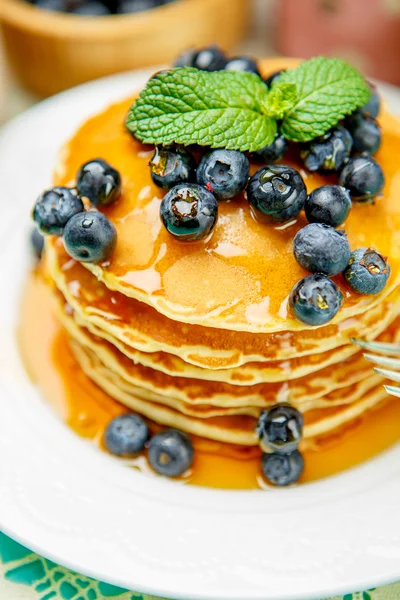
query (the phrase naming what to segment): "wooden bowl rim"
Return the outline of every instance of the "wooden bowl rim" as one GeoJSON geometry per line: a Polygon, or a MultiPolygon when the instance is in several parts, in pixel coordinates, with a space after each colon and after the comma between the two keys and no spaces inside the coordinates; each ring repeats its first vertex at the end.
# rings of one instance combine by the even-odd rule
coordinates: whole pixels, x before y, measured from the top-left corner
{"type": "MultiPolygon", "coordinates": [[[[143,35],[148,27],[154,31],[164,29],[166,25],[166,20],[180,14],[180,19],[193,18],[199,8],[203,10],[213,10],[217,1],[225,4],[227,0],[180,0],[145,11],[129,15],[113,15],[98,17],[83,16],[47,11],[36,7],[23,0],[0,0],[0,22],[33,33],[49,37],[63,38],[77,38],[81,36],[100,39],[119,38],[139,32],[143,35]]],[[[228,5],[234,1],[229,0],[228,5]]]]}

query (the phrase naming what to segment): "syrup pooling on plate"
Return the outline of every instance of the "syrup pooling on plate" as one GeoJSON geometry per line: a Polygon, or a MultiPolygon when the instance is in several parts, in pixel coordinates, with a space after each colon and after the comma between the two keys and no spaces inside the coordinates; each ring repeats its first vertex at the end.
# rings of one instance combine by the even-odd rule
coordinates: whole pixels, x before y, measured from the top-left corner
{"type": "MultiPolygon", "coordinates": [[[[18,334],[21,351],[25,366],[32,380],[59,416],[78,434],[101,446],[104,431],[111,418],[126,412],[126,408],[107,395],[90,380],[81,370],[69,348],[68,337],[55,316],[52,293],[39,274],[34,272],[28,279],[23,296],[18,334]]],[[[400,438],[397,424],[400,418],[400,405],[393,399],[382,406],[353,423],[343,431],[321,441],[316,440],[313,448],[304,451],[305,469],[301,482],[313,481],[343,471],[372,457],[389,447],[400,438]]],[[[194,440],[196,455],[189,482],[196,485],[230,489],[254,489],[262,485],[258,449],[232,446],[198,438],[194,440]]],[[[151,428],[158,429],[157,425],[151,424],[151,428]]]]}

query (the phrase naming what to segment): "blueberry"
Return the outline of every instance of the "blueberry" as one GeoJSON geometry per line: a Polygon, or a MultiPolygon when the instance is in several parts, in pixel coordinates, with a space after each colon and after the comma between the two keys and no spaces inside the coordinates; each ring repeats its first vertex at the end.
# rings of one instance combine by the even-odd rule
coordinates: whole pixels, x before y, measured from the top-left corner
{"type": "Polygon", "coordinates": [[[319,274],[314,274],[305,277],[296,284],[290,293],[289,302],[292,311],[297,319],[306,324],[315,326],[319,325],[323,325],[333,319],[343,302],[343,297],[337,285],[325,275],[319,274]]]}
{"type": "Polygon", "coordinates": [[[197,184],[179,184],[171,189],[164,197],[161,203],[160,210],[160,217],[167,231],[177,239],[184,241],[195,241],[200,240],[208,236],[211,232],[216,224],[218,212],[218,204],[214,195],[208,190],[197,184]]]}
{"type": "Polygon", "coordinates": [[[104,440],[105,445],[108,451],[117,456],[131,457],[142,451],[149,437],[149,431],[147,425],[141,417],[131,413],[116,416],[108,425],[105,431],[104,440]]]}
{"type": "Polygon", "coordinates": [[[77,187],[79,194],[89,199],[94,206],[105,206],[111,204],[119,197],[121,190],[121,178],[119,173],[103,159],[99,158],[87,162],[80,167],[77,176],[77,187]]]}
{"type": "Polygon", "coordinates": [[[217,45],[211,45],[198,51],[194,57],[192,66],[198,69],[208,71],[214,71],[223,70],[226,64],[226,58],[224,53],[217,45]]]}
{"type": "Polygon", "coordinates": [[[197,182],[201,185],[206,186],[219,200],[223,200],[232,198],[241,192],[245,187],[247,183],[249,175],[249,162],[246,156],[240,151],[219,149],[211,152],[203,156],[198,166],[197,173],[197,182]]]}
{"type": "Polygon", "coordinates": [[[179,476],[189,469],[193,461],[194,452],[191,440],[185,433],[174,429],[168,429],[154,436],[149,443],[148,454],[148,458],[151,466],[159,474],[171,477],[179,476]]]}
{"type": "Polygon", "coordinates": [[[346,119],[346,126],[353,138],[353,152],[358,153],[363,153],[374,154],[379,149],[381,142],[381,130],[375,119],[372,117],[364,117],[361,113],[357,112],[346,119]]]}
{"type": "Polygon", "coordinates": [[[341,225],[347,218],[352,207],[352,204],[349,191],[345,188],[337,185],[324,185],[312,191],[307,198],[305,205],[305,213],[307,218],[310,223],[322,223],[334,227],[341,225]]]}
{"type": "Polygon", "coordinates": [[[90,0],[90,1],[79,6],[71,12],[74,14],[85,16],[104,16],[112,14],[110,11],[103,3],[96,0],[90,0]]]}
{"type": "Polygon", "coordinates": [[[40,230],[44,233],[58,236],[62,236],[65,225],[72,216],[83,211],[84,207],[82,201],[73,190],[63,187],[56,187],[42,193],[37,200],[33,210],[33,218],[40,230]]]}
{"type": "Polygon", "coordinates": [[[35,256],[39,261],[41,258],[44,247],[44,238],[42,234],[41,234],[36,226],[34,226],[31,231],[30,238],[30,245],[35,256]]]}
{"type": "Polygon", "coordinates": [[[377,294],[383,290],[390,275],[390,268],[385,257],[381,256],[377,251],[372,248],[361,248],[352,252],[348,265],[343,274],[350,287],[360,294],[377,294]]]}
{"type": "Polygon", "coordinates": [[[175,67],[188,67],[186,66],[192,67],[194,59],[197,53],[195,49],[191,48],[186,50],[179,55],[175,61],[173,65],[175,67]]]}
{"type": "Polygon", "coordinates": [[[179,183],[193,181],[196,164],[191,154],[185,148],[156,148],[153,156],[150,162],[151,176],[154,183],[162,188],[170,188],[179,183]]]}
{"type": "Polygon", "coordinates": [[[367,117],[371,117],[375,118],[378,116],[380,109],[380,98],[377,92],[375,84],[368,83],[371,90],[371,97],[367,104],[356,111],[367,117]]]}
{"type": "Polygon", "coordinates": [[[117,238],[116,230],[113,224],[102,213],[95,211],[90,211],[76,215],[69,220],[64,230],[64,243],[66,250],[71,257],[80,262],[90,262],[95,263],[109,259],[115,249],[117,238]]]}
{"type": "Polygon", "coordinates": [[[318,171],[324,173],[331,171],[338,171],[345,163],[349,158],[353,142],[351,135],[343,126],[339,126],[331,130],[321,137],[317,138],[311,142],[303,145],[300,154],[307,169],[312,172],[318,171]]]}
{"type": "Polygon", "coordinates": [[[284,70],[280,70],[273,73],[266,78],[265,77],[264,82],[268,88],[271,88],[272,85],[275,80],[277,80],[284,70]]]}
{"type": "Polygon", "coordinates": [[[259,419],[256,431],[259,437],[261,447],[264,452],[271,452],[290,453],[297,448],[301,440],[303,431],[304,421],[300,412],[291,405],[282,403],[262,412],[259,419]]]}
{"type": "Polygon", "coordinates": [[[268,165],[258,170],[250,179],[247,190],[247,194],[251,209],[255,217],[260,220],[266,222],[284,222],[295,217],[300,213],[304,206],[307,195],[305,184],[300,174],[294,169],[288,166],[276,164],[278,165],[268,165]]]}
{"type": "Polygon", "coordinates": [[[278,486],[286,486],[295,483],[299,479],[303,472],[304,468],[304,459],[298,450],[295,450],[289,454],[281,454],[275,453],[262,455],[261,464],[263,473],[266,479],[271,483],[278,486]]]}
{"type": "Polygon", "coordinates": [[[257,61],[249,57],[243,56],[245,57],[236,57],[231,59],[227,62],[225,66],[225,70],[234,71],[242,71],[251,72],[256,74],[260,76],[260,71],[259,73],[257,61]]]}
{"type": "Polygon", "coordinates": [[[141,12],[155,8],[157,6],[155,0],[121,0],[117,12],[120,14],[131,14],[141,12]]]}
{"type": "Polygon", "coordinates": [[[294,255],[298,263],[305,269],[313,273],[321,273],[332,276],[339,274],[346,268],[350,257],[350,246],[344,231],[338,231],[327,225],[320,223],[311,223],[298,231],[293,241],[293,247],[294,255]]]}
{"type": "Polygon", "coordinates": [[[37,0],[35,5],[39,8],[50,11],[63,12],[67,12],[68,8],[67,1],[65,0],[37,0]]]}
{"type": "Polygon", "coordinates": [[[263,162],[266,164],[273,162],[278,161],[282,159],[286,153],[288,149],[288,143],[284,136],[277,133],[273,142],[268,146],[266,146],[252,155],[255,160],[259,162],[263,162]]]}
{"type": "Polygon", "coordinates": [[[360,156],[351,159],[345,166],[341,172],[339,178],[339,184],[347,188],[353,200],[364,202],[370,201],[382,191],[385,181],[383,172],[381,167],[372,157],[366,156],[360,156]]]}

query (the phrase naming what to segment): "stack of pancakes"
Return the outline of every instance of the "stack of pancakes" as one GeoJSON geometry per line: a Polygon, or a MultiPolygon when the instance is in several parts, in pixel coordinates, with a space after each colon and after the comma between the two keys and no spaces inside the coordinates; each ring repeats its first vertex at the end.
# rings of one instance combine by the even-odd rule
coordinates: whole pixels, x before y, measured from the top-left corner
{"type": "MultiPolygon", "coordinates": [[[[99,387],[132,410],[161,425],[171,426],[208,439],[246,446],[258,445],[255,428],[260,411],[278,402],[289,402],[303,413],[305,421],[304,442],[339,431],[386,398],[381,379],[363,358],[360,349],[350,342],[353,337],[392,342],[400,338],[400,168],[395,161],[400,145],[400,123],[385,112],[382,117],[383,143],[376,158],[384,170],[386,181],[384,195],[373,204],[355,204],[344,226],[352,249],[371,246],[390,259],[391,275],[385,290],[377,296],[357,296],[340,276],[335,278],[345,297],[344,305],[330,324],[313,328],[295,320],[288,307],[288,296],[294,284],[307,274],[293,258],[292,241],[298,230],[307,224],[304,215],[282,226],[257,223],[251,215],[245,195],[219,204],[219,219],[211,239],[190,244],[174,240],[161,225],[158,208],[165,191],[153,185],[148,164],[154,150],[135,141],[124,128],[124,119],[132,99],[116,104],[84,124],[63,151],[54,183],[74,187],[76,173],[83,162],[101,156],[122,174],[122,197],[113,205],[102,209],[118,230],[117,248],[111,260],[102,264],[77,263],[66,254],[61,238],[47,238],[46,253],[59,317],[68,333],[71,347],[82,369],[99,387]]],[[[283,162],[300,170],[309,191],[326,183],[334,183],[336,178],[306,174],[297,156],[288,155],[283,162]]],[[[264,74],[289,66],[287,60],[264,61],[264,74]]],[[[252,164],[252,173],[261,165],[252,164]]]]}

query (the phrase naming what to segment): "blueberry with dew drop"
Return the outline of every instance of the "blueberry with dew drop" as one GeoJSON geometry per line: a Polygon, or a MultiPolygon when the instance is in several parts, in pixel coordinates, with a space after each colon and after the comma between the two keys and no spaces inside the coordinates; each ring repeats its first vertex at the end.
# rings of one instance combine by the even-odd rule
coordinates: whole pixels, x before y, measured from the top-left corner
{"type": "Polygon", "coordinates": [[[117,232],[112,222],[104,215],[97,211],[89,211],[87,212],[75,215],[69,220],[65,228],[63,237],[65,249],[70,256],[77,261],[95,263],[104,261],[109,259],[113,253],[117,242],[117,232]]]}
{"type": "Polygon", "coordinates": [[[195,176],[196,163],[192,155],[184,148],[158,148],[157,146],[150,162],[150,170],[152,179],[155,184],[162,188],[170,188],[182,182],[189,182],[193,180],[195,176]]]}
{"type": "Polygon", "coordinates": [[[301,211],[304,207],[307,195],[306,187],[300,173],[291,167],[285,165],[276,164],[263,167],[256,172],[250,179],[247,189],[247,197],[253,214],[255,218],[263,222],[268,222],[281,223],[298,216],[301,211]]]}
{"type": "Polygon", "coordinates": [[[163,224],[168,232],[179,241],[197,241],[206,238],[212,231],[217,221],[218,211],[218,204],[214,195],[208,190],[197,184],[187,184],[183,183],[172,187],[164,197],[160,206],[160,216],[163,224]]]}
{"type": "Polygon", "coordinates": [[[276,405],[269,409],[261,412],[256,430],[260,441],[260,446],[264,452],[271,452],[290,453],[297,448],[302,438],[304,423],[302,415],[298,410],[289,404],[285,403],[281,403],[276,405]]]}
{"type": "Polygon", "coordinates": [[[246,185],[249,177],[250,168],[248,159],[242,152],[231,150],[217,149],[203,156],[197,168],[197,182],[201,185],[212,191],[218,200],[224,200],[232,198],[242,192],[246,185]]]}
{"type": "Polygon", "coordinates": [[[318,326],[326,324],[333,319],[339,310],[343,302],[343,296],[339,288],[333,281],[323,274],[314,274],[305,277],[294,286],[289,297],[289,305],[294,316],[303,323],[313,326],[318,326]]]}
{"type": "Polygon", "coordinates": [[[146,443],[149,438],[149,430],[147,425],[141,417],[135,414],[130,413],[116,416],[108,425],[105,431],[104,438],[105,445],[108,451],[117,456],[128,457],[133,457],[144,449],[146,443]]]}
{"type": "Polygon", "coordinates": [[[356,112],[346,119],[346,126],[353,138],[353,153],[358,153],[375,154],[381,145],[381,130],[376,120],[372,117],[365,117],[360,113],[356,112]]]}
{"type": "Polygon", "coordinates": [[[44,192],[38,197],[33,210],[33,219],[41,232],[52,235],[61,236],[65,226],[71,217],[83,211],[84,207],[82,201],[72,189],[59,186],[44,192]]]}
{"type": "Polygon", "coordinates": [[[344,271],[343,275],[350,287],[359,294],[364,294],[368,295],[380,293],[385,287],[390,275],[390,268],[385,257],[380,254],[373,248],[360,248],[352,252],[348,265],[344,271]]]}
{"type": "Polygon", "coordinates": [[[183,475],[191,466],[194,458],[194,451],[192,441],[188,435],[176,429],[169,429],[159,433],[151,438],[148,448],[148,459],[152,468],[159,474],[170,477],[175,477],[183,475]]]}

